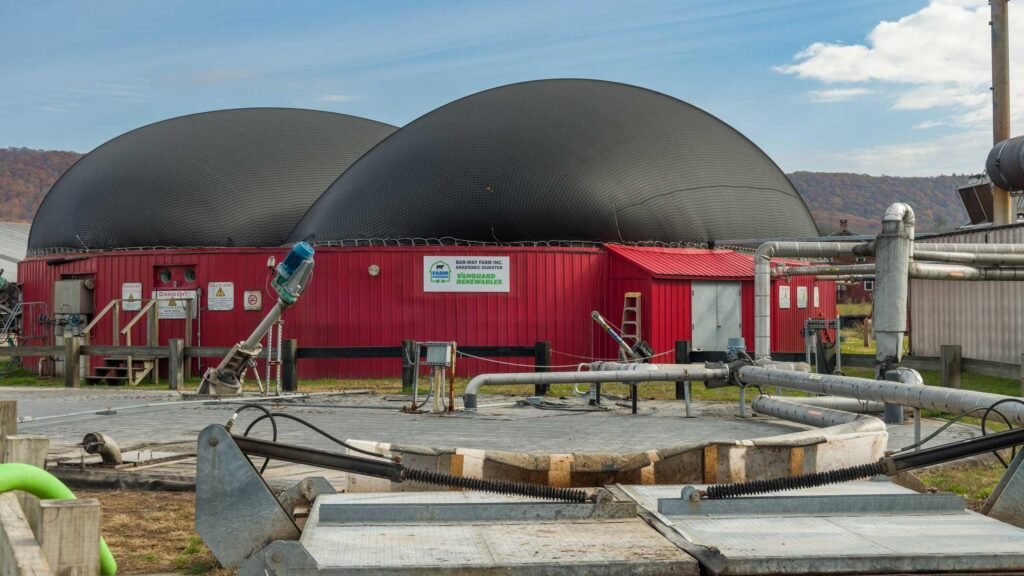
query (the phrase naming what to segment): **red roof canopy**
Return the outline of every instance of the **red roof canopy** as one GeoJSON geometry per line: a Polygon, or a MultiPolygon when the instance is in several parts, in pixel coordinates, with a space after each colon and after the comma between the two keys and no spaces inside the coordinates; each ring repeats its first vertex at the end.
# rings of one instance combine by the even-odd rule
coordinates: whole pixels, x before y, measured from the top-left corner
{"type": "Polygon", "coordinates": [[[641,247],[608,244],[604,246],[610,253],[621,257],[656,277],[753,278],[754,269],[752,256],[729,250],[686,248],[641,247]]]}

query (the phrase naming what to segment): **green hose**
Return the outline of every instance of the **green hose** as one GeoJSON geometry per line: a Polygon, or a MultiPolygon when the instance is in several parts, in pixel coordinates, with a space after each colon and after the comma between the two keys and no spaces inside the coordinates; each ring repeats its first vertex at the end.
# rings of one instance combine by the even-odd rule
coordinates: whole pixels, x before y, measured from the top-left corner
{"type": "MultiPolygon", "coordinates": [[[[16,490],[27,492],[43,500],[73,500],[77,497],[58,479],[41,468],[25,464],[15,463],[0,464],[0,493],[16,490]]],[[[102,574],[113,576],[117,570],[116,562],[102,537],[100,543],[100,566],[102,574]]]]}

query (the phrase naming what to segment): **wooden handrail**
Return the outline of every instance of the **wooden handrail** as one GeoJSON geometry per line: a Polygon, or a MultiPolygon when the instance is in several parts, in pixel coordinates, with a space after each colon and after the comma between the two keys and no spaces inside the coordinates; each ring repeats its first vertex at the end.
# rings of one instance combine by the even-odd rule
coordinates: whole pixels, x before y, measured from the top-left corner
{"type": "Polygon", "coordinates": [[[96,324],[120,301],[117,299],[112,299],[102,310],[82,331],[82,335],[87,335],[96,324]]]}
{"type": "Polygon", "coordinates": [[[152,299],[144,306],[140,310],[121,331],[122,335],[129,333],[130,329],[159,301],[156,299],[152,299]]]}

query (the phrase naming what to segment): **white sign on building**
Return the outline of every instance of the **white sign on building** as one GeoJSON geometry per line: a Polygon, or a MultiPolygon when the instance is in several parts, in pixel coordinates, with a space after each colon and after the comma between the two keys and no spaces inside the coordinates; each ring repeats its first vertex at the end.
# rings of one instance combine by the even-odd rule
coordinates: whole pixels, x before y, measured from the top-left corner
{"type": "Polygon", "coordinates": [[[820,308],[820,295],[818,286],[814,286],[813,291],[813,304],[814,308],[820,308]]]}
{"type": "Polygon", "coordinates": [[[790,286],[780,285],[778,288],[778,298],[779,302],[778,305],[779,309],[788,309],[791,307],[791,303],[790,286]]]}
{"type": "Polygon", "coordinates": [[[245,291],[243,297],[243,310],[254,310],[258,311],[262,309],[262,292],[258,291],[245,291]]]}
{"type": "Polygon", "coordinates": [[[806,286],[799,286],[796,288],[797,306],[798,309],[803,309],[807,308],[808,302],[808,290],[806,286]]]}
{"type": "Polygon", "coordinates": [[[153,292],[153,298],[157,300],[157,316],[159,320],[172,319],[186,319],[186,301],[192,301],[192,317],[195,318],[197,311],[197,292],[194,290],[159,290],[153,292]]]}
{"type": "Polygon", "coordinates": [[[423,292],[501,292],[508,293],[510,289],[510,265],[508,256],[424,256],[423,292]]]}
{"type": "Polygon", "coordinates": [[[121,308],[124,311],[137,311],[141,310],[142,304],[142,282],[137,282],[133,283],[122,283],[121,308]]]}
{"type": "Polygon", "coordinates": [[[207,309],[213,311],[229,311],[234,309],[234,286],[233,282],[209,282],[207,294],[208,298],[207,309]]]}

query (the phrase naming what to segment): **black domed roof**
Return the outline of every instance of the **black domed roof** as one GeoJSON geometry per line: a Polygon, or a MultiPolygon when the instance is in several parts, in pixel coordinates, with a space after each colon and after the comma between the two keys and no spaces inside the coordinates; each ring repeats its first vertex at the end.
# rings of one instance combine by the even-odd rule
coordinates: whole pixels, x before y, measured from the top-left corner
{"type": "Polygon", "coordinates": [[[624,84],[590,80],[543,80],[503,86],[463,98],[424,115],[379,143],[333,183],[300,221],[288,240],[339,241],[370,238],[453,238],[489,242],[553,240],[620,241],[699,241],[760,237],[802,237],[818,235],[810,212],[792,184],[766,154],[736,130],[701,109],[663,94],[624,84]]]}
{"type": "Polygon", "coordinates": [[[164,246],[278,246],[317,197],[361,155],[397,128],[386,124],[342,114],[301,109],[255,108],[214,111],[175,118],[139,128],[106,142],[82,158],[62,175],[45,197],[32,223],[28,249],[33,253],[63,249],[103,249],[164,246]]]}

